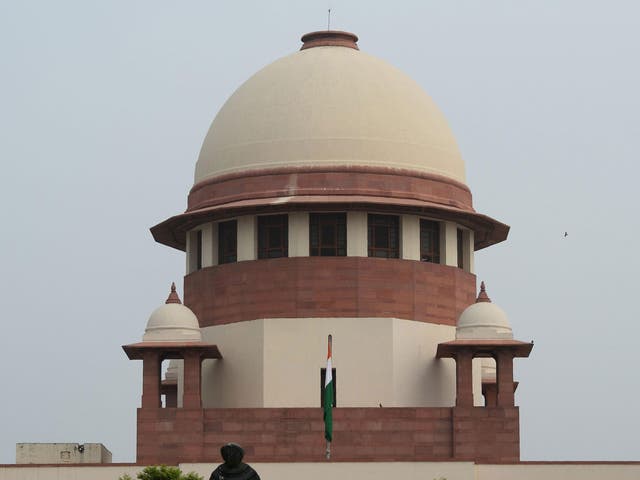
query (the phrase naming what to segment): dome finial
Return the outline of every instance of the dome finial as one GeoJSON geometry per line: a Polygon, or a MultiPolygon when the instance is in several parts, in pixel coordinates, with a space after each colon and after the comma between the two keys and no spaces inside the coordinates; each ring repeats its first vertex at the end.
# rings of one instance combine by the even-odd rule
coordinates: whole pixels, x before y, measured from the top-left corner
{"type": "Polygon", "coordinates": [[[480,292],[476,300],[476,303],[485,302],[491,302],[491,300],[488,296],[486,292],[486,289],[484,281],[482,281],[481,284],[480,288],[480,292]]]}
{"type": "Polygon", "coordinates": [[[171,287],[171,291],[165,303],[168,304],[174,303],[175,304],[181,304],[181,301],[176,291],[176,287],[174,282],[172,282],[171,287]]]}
{"type": "Polygon", "coordinates": [[[357,47],[358,38],[355,34],[348,32],[333,30],[327,30],[325,31],[318,31],[308,33],[302,36],[301,40],[303,44],[300,50],[323,46],[335,46],[351,48],[359,51],[358,45],[357,47]]]}

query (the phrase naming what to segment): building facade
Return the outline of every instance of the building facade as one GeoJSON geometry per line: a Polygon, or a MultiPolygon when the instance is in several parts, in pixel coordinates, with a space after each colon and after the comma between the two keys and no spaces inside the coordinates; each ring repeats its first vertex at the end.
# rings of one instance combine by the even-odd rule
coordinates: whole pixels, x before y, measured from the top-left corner
{"type": "Polygon", "coordinates": [[[186,252],[183,307],[173,290],[168,304],[152,314],[143,343],[124,347],[130,357],[144,360],[144,394],[138,417],[138,462],[165,463],[209,461],[219,445],[231,440],[241,443],[255,461],[318,460],[325,456],[320,409],[327,335],[332,334],[336,385],[334,460],[519,460],[518,410],[513,401],[512,358],[528,355],[531,345],[514,341],[507,321],[507,337],[496,336],[495,320],[489,315],[471,337],[457,334],[459,315],[477,299],[473,252],[507,239],[508,226],[474,210],[463,161],[447,122],[430,97],[411,79],[388,64],[359,50],[355,34],[329,31],[304,35],[300,51],[266,66],[239,87],[217,114],[202,146],[186,211],[151,228],[156,241],[186,252]],[[159,377],[161,361],[174,359],[165,381],[159,377]],[[170,306],[181,309],[174,317],[163,311],[170,306]],[[482,361],[488,375],[483,386],[482,361]]]}

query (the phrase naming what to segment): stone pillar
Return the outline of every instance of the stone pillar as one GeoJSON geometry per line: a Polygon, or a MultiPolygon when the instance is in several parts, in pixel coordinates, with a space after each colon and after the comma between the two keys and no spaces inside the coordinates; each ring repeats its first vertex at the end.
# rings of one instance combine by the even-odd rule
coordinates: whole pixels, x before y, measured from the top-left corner
{"type": "Polygon", "coordinates": [[[497,392],[496,387],[498,386],[494,383],[484,383],[482,386],[482,392],[485,399],[485,407],[495,407],[497,404],[497,392]]]}
{"type": "Polygon", "coordinates": [[[143,380],[142,403],[142,408],[160,408],[161,406],[160,390],[161,384],[161,359],[160,352],[154,350],[145,352],[143,359],[143,380]]]}
{"type": "Polygon", "coordinates": [[[440,263],[445,265],[457,267],[458,263],[457,242],[457,225],[452,222],[444,222],[444,224],[441,223],[440,236],[441,259],[440,263]]]}
{"type": "Polygon", "coordinates": [[[288,245],[289,257],[307,257],[310,255],[309,242],[309,214],[305,212],[295,212],[289,214],[288,233],[288,245]]]}
{"type": "Polygon", "coordinates": [[[462,349],[457,352],[455,357],[456,363],[456,407],[473,407],[473,396],[472,373],[472,363],[473,355],[470,349],[462,349]]]}
{"type": "Polygon", "coordinates": [[[184,361],[184,377],[183,404],[183,408],[202,408],[201,395],[201,366],[202,360],[199,352],[187,351],[183,353],[184,361]]]}
{"type": "Polygon", "coordinates": [[[353,256],[368,257],[368,218],[366,212],[354,211],[347,211],[347,256],[353,256]]]}
{"type": "Polygon", "coordinates": [[[514,398],[513,369],[513,353],[509,351],[503,350],[497,353],[496,358],[497,373],[496,377],[497,389],[497,406],[502,407],[513,407],[515,403],[514,398]]]}

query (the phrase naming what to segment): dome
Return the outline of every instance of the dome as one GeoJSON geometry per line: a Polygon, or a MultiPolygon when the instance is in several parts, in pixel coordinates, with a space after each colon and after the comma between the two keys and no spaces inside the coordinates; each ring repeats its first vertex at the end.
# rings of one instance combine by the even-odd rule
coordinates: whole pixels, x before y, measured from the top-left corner
{"type": "Polygon", "coordinates": [[[496,382],[496,376],[497,372],[495,360],[492,358],[488,358],[484,357],[486,358],[481,358],[481,378],[483,383],[496,382]]]}
{"type": "Polygon", "coordinates": [[[195,183],[225,174],[285,167],[355,166],[392,168],[439,175],[465,184],[464,164],[453,135],[444,116],[432,100],[415,81],[390,64],[358,50],[355,35],[342,32],[316,32],[303,36],[303,41],[313,35],[327,37],[328,41],[307,41],[299,51],[276,61],[256,73],[235,91],[216,116],[203,143],[196,168],[195,183]]]}
{"type": "Polygon", "coordinates": [[[150,316],[143,337],[143,342],[200,342],[202,339],[198,320],[195,314],[187,307],[181,304],[176,292],[175,284],[172,284],[171,293],[166,303],[155,310],[150,316]]]}
{"type": "Polygon", "coordinates": [[[456,339],[490,340],[507,339],[513,339],[513,333],[505,312],[498,306],[492,303],[486,293],[484,282],[482,282],[480,293],[476,302],[465,309],[461,314],[458,319],[456,330],[456,339]]]}

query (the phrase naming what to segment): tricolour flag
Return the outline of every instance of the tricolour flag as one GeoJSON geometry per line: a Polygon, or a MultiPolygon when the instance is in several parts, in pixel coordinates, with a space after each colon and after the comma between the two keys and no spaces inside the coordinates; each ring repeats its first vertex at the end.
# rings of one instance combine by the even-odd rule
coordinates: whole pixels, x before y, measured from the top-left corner
{"type": "Polygon", "coordinates": [[[334,393],[334,384],[332,376],[332,336],[328,335],[328,348],[327,365],[325,374],[324,395],[324,412],[325,434],[325,438],[328,442],[332,442],[332,433],[333,429],[332,418],[332,412],[334,393]]]}

